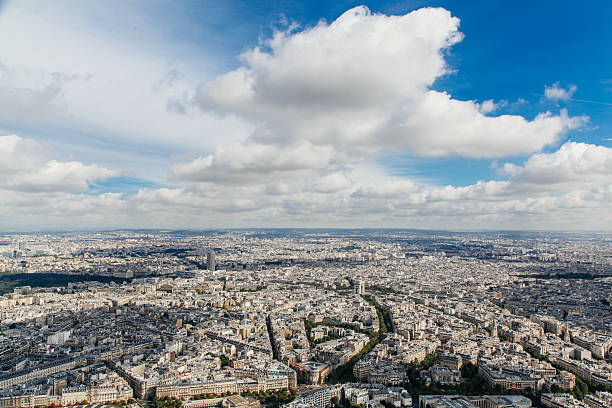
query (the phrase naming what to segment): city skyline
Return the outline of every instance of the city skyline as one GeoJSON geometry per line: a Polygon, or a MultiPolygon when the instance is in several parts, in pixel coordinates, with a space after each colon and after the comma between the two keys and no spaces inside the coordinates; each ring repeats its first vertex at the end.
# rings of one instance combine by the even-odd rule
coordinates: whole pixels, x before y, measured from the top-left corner
{"type": "Polygon", "coordinates": [[[0,1],[0,231],[101,230],[128,228],[189,229],[306,227],[439,229],[455,231],[502,230],[612,230],[612,43],[612,7],[604,1],[585,5],[568,2],[541,2],[529,5],[443,1],[237,2],[80,2],[0,1]]]}

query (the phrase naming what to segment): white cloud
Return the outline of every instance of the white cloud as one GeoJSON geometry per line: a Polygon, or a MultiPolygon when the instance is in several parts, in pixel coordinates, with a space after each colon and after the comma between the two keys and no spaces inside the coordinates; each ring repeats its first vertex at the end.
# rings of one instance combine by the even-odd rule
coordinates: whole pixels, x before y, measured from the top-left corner
{"type": "Polygon", "coordinates": [[[126,204],[123,193],[91,194],[90,184],[120,175],[116,172],[93,164],[86,164],[75,161],[60,161],[52,159],[52,152],[46,147],[33,140],[14,135],[0,136],[0,229],[70,229],[98,227],[118,227],[129,220],[126,211],[126,204]]]}
{"type": "Polygon", "coordinates": [[[314,191],[321,193],[330,193],[345,190],[352,186],[352,182],[346,175],[341,172],[335,172],[324,176],[317,180],[314,186],[314,191]]]}
{"type": "Polygon", "coordinates": [[[26,192],[6,190],[0,189],[0,214],[11,214],[1,217],[0,226],[4,231],[12,229],[19,230],[58,230],[124,227],[134,221],[127,211],[127,206],[122,193],[108,193],[97,195],[68,193],[26,192]]]}
{"type": "Polygon", "coordinates": [[[496,103],[493,99],[484,101],[480,104],[479,105],[479,109],[480,113],[485,114],[491,113],[495,111],[508,105],[508,101],[506,100],[502,100],[496,103]]]}
{"type": "Polygon", "coordinates": [[[531,156],[522,167],[511,164],[506,164],[502,167],[502,171],[511,175],[511,182],[517,184],[531,184],[552,187],[556,185],[567,183],[579,183],[584,186],[593,183],[610,182],[612,178],[612,148],[582,143],[568,142],[562,146],[555,153],[542,153],[531,156]]]}
{"type": "Polygon", "coordinates": [[[270,177],[295,177],[297,172],[304,170],[327,170],[331,164],[331,149],[320,146],[313,146],[308,143],[302,143],[298,145],[280,147],[276,145],[268,144],[247,143],[249,144],[234,144],[221,147],[214,154],[198,157],[189,163],[180,163],[173,166],[170,171],[170,178],[174,180],[225,183],[250,183],[254,182],[259,183],[270,181],[270,177]]]}
{"type": "Polygon", "coordinates": [[[585,118],[579,117],[569,117],[564,109],[557,117],[549,112],[539,114],[531,121],[516,115],[487,116],[482,114],[475,102],[454,100],[446,93],[429,90],[418,104],[410,107],[393,123],[383,130],[376,133],[376,142],[387,142],[388,148],[397,147],[409,149],[414,154],[424,157],[462,156],[472,158],[494,158],[528,154],[548,145],[555,143],[564,132],[583,125],[585,118]]]}
{"type": "Polygon", "coordinates": [[[406,179],[397,179],[393,180],[388,180],[383,183],[377,184],[366,184],[359,187],[353,194],[354,197],[373,198],[388,198],[395,197],[399,195],[414,193],[420,191],[421,188],[417,184],[410,180],[406,179]]]}
{"type": "Polygon", "coordinates": [[[15,135],[0,136],[0,189],[27,192],[79,192],[88,190],[90,183],[116,176],[119,173],[94,165],[86,165],[82,163],[73,161],[69,162],[64,162],[53,160],[47,160],[43,147],[34,141],[21,138],[15,135]]]}
{"type": "Polygon", "coordinates": [[[279,32],[264,45],[270,52],[259,46],[242,54],[245,66],[205,84],[201,90],[201,97],[217,107],[259,115],[266,109],[293,108],[301,107],[316,110],[369,107],[388,102],[387,98],[395,94],[399,97],[420,93],[438,77],[449,71],[441,53],[463,37],[457,30],[460,21],[444,9],[421,9],[403,16],[388,16],[372,14],[362,5],[348,11],[331,24],[322,22],[310,29],[300,32],[279,32]],[[262,102],[264,106],[243,105],[250,100],[262,102]]]}
{"type": "Polygon", "coordinates": [[[548,99],[555,101],[566,101],[571,98],[577,89],[576,85],[571,84],[566,89],[560,86],[559,81],[550,86],[545,86],[545,91],[544,96],[548,99]]]}
{"type": "Polygon", "coordinates": [[[581,124],[584,119],[570,118],[564,110],[558,115],[544,112],[531,121],[516,115],[488,116],[505,103],[464,101],[453,99],[449,94],[428,89],[436,79],[451,72],[444,59],[445,52],[464,37],[458,30],[459,20],[443,9],[425,8],[400,16],[373,15],[366,7],[358,7],[348,11],[330,24],[324,22],[300,32],[279,32],[267,42],[242,54],[243,66],[203,84],[198,91],[198,99],[203,109],[236,115],[252,122],[256,127],[250,139],[258,143],[291,144],[307,141],[315,145],[333,146],[336,154],[344,155],[343,159],[361,161],[380,149],[406,150],[423,157],[460,156],[478,158],[501,157],[531,153],[556,142],[565,131],[581,124]]]}
{"type": "Polygon", "coordinates": [[[326,174],[276,181],[272,178],[256,183],[233,185],[227,183],[201,182],[194,183],[185,188],[150,190],[144,190],[128,200],[145,214],[155,213],[159,219],[190,219],[207,220],[207,225],[292,226],[406,226],[428,228],[475,229],[479,228],[612,229],[612,215],[609,202],[612,197],[612,170],[609,165],[612,149],[599,146],[569,142],[553,152],[534,154],[521,165],[504,165],[509,179],[482,181],[463,187],[449,186],[436,186],[408,179],[389,176],[372,167],[352,168],[326,174]],[[373,175],[369,180],[361,175],[366,173],[373,175]],[[551,180],[550,174],[560,174],[551,180]]]}

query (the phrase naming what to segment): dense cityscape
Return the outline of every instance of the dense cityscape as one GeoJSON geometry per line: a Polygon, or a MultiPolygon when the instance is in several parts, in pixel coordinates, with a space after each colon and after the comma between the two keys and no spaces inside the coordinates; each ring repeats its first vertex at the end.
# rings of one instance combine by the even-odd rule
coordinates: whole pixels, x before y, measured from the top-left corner
{"type": "Polygon", "coordinates": [[[612,408],[612,1],[318,0],[0,0],[0,408],[612,408]]]}
{"type": "Polygon", "coordinates": [[[392,407],[451,408],[612,407],[612,234],[500,232],[464,233],[404,230],[303,230],[132,231],[8,234],[0,235],[0,408],[115,406],[170,408],[235,407],[392,407]]]}

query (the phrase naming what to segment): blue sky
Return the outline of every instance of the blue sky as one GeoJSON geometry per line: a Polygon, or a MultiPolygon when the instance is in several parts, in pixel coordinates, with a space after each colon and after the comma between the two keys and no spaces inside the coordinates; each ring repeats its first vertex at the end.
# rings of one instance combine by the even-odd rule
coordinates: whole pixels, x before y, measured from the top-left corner
{"type": "MultiPolygon", "coordinates": [[[[508,100],[510,105],[498,112],[518,114],[533,117],[543,110],[556,110],[558,103],[544,100],[543,86],[558,81],[563,85],[576,84],[578,89],[573,98],[603,103],[592,103],[569,100],[562,103],[574,115],[587,115],[591,123],[585,128],[570,133],[565,137],[574,141],[612,145],[612,117],[612,6],[606,1],[583,3],[568,1],[521,1],[513,2],[491,1],[386,1],[362,2],[356,1],[272,2],[247,2],[227,1],[220,7],[203,7],[196,2],[191,10],[185,8],[185,15],[214,19],[236,21],[240,28],[227,30],[228,24],[214,25],[214,31],[206,31],[202,39],[214,37],[215,48],[227,59],[223,68],[236,68],[235,55],[256,44],[256,37],[270,35],[271,27],[280,25],[281,16],[305,26],[315,25],[321,18],[331,21],[347,9],[364,3],[373,11],[390,14],[402,14],[421,7],[444,7],[461,19],[461,30],[467,38],[453,47],[446,60],[457,72],[438,80],[433,88],[447,91],[459,99],[494,100],[508,100]],[[524,98],[528,103],[516,106],[510,104],[524,98]]],[[[397,174],[431,179],[434,183],[467,185],[483,179],[498,178],[489,160],[441,159],[430,161],[411,160],[408,154],[391,158],[386,153],[380,161],[390,162],[389,167],[397,174]]],[[[516,157],[509,159],[519,164],[524,158],[516,157]]]]}
{"type": "Polygon", "coordinates": [[[537,228],[601,226],[592,213],[604,214],[604,228],[612,224],[607,197],[611,194],[612,82],[612,7],[609,2],[531,1],[508,2],[494,1],[243,1],[53,2],[11,0],[0,2],[0,135],[7,158],[0,189],[5,191],[0,211],[15,221],[5,228],[72,228],[106,226],[108,210],[118,215],[116,225],[142,227],[355,226],[455,227],[459,229],[499,228],[518,225],[507,214],[521,220],[546,218],[537,228]],[[54,202],[52,213],[35,206],[28,211],[23,203],[39,203],[54,202]],[[441,7],[446,11],[424,12],[422,7],[441,7]],[[379,66],[361,55],[375,55],[379,66]],[[334,32],[334,26],[346,27],[343,33],[334,32]]]}
{"type": "MultiPolygon", "coordinates": [[[[212,50],[220,57],[216,61],[219,72],[239,66],[236,56],[245,50],[256,45],[260,37],[269,37],[275,29],[283,28],[287,22],[296,22],[302,26],[314,26],[322,19],[332,21],[349,8],[364,4],[373,11],[389,14],[402,14],[423,7],[444,7],[461,19],[461,30],[467,38],[452,48],[447,60],[456,73],[440,78],[433,88],[446,91],[460,99],[507,100],[510,104],[499,112],[533,117],[543,110],[555,110],[560,103],[543,99],[543,86],[557,81],[564,86],[575,84],[579,87],[573,98],[602,103],[593,103],[570,100],[562,102],[574,115],[585,115],[591,118],[589,126],[566,135],[564,139],[612,146],[612,140],[607,140],[612,134],[612,51],[612,7],[609,2],[599,1],[582,4],[570,1],[522,1],[509,3],[500,1],[335,1],[288,2],[284,1],[231,1],[202,3],[198,1],[182,3],[173,18],[191,21],[186,32],[181,29],[172,32],[177,41],[192,41],[206,52],[212,50]],[[521,99],[528,103],[512,105],[521,99]]],[[[460,158],[438,159],[434,161],[416,160],[405,154],[385,153],[379,160],[395,174],[428,179],[435,184],[467,185],[485,179],[498,178],[489,160],[467,160],[460,158]]],[[[160,7],[158,11],[160,18],[168,11],[160,7]]],[[[520,163],[523,157],[511,157],[511,161],[520,163]]]]}
{"type": "MultiPolygon", "coordinates": [[[[198,62],[215,75],[239,66],[238,54],[257,45],[260,38],[271,36],[274,29],[283,29],[287,23],[296,22],[302,27],[315,26],[321,19],[332,21],[348,9],[364,4],[374,12],[389,14],[403,14],[422,7],[443,7],[461,19],[461,30],[467,37],[452,48],[446,60],[456,72],[436,81],[434,88],[447,91],[459,99],[493,100],[507,100],[510,105],[497,112],[523,115],[530,118],[545,110],[555,110],[560,103],[543,99],[543,86],[558,81],[563,87],[574,83],[579,88],[572,99],[561,103],[574,115],[587,115],[590,119],[590,126],[568,133],[564,139],[612,146],[612,132],[612,51],[612,8],[608,2],[598,1],[581,4],[570,1],[509,2],[493,1],[334,1],[236,1],[219,1],[152,2],[150,6],[151,19],[165,25],[170,41],[198,49],[204,54],[215,56],[198,62]],[[528,103],[512,105],[521,99],[528,103]],[[590,101],[599,103],[582,102],[577,99],[590,101]]],[[[439,159],[432,162],[413,160],[407,155],[383,154],[380,160],[382,164],[388,163],[390,170],[399,175],[426,178],[434,183],[467,185],[485,179],[498,178],[489,160],[467,160],[460,158],[439,159]]],[[[511,161],[520,163],[525,157],[511,157],[511,161]]],[[[124,22],[129,25],[135,23],[131,20],[124,22]]]]}

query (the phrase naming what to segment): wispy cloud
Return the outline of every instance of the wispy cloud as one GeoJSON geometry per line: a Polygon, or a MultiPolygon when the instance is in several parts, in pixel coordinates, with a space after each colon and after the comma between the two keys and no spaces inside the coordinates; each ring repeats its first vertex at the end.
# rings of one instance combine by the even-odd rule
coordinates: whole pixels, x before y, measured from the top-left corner
{"type": "Polygon", "coordinates": [[[555,101],[564,100],[568,100],[574,94],[577,89],[577,86],[572,84],[565,88],[560,86],[559,82],[557,82],[552,85],[545,87],[544,96],[548,99],[555,101]]]}

